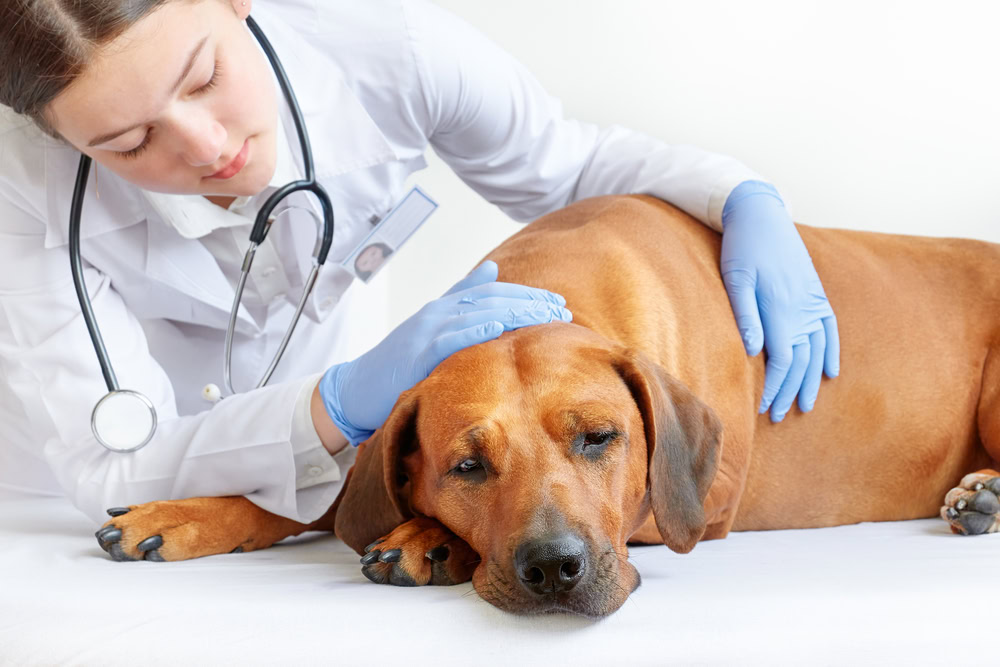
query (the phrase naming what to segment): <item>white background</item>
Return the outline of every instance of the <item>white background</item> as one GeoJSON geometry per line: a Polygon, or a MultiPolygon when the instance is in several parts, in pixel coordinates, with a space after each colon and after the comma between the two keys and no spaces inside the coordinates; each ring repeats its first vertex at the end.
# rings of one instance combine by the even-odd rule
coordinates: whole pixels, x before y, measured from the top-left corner
{"type": "MultiPolygon", "coordinates": [[[[566,115],[605,126],[616,122],[672,143],[688,143],[736,157],[778,186],[788,197],[797,223],[925,235],[976,237],[1000,243],[1000,127],[1000,37],[1000,2],[846,2],[622,0],[438,0],[438,4],[461,16],[528,66],[550,93],[563,100],[566,115]]],[[[521,228],[461,183],[432,153],[431,167],[414,177],[442,206],[365,289],[389,294],[389,322],[392,326],[447,289],[505,237],[521,228]]]]}

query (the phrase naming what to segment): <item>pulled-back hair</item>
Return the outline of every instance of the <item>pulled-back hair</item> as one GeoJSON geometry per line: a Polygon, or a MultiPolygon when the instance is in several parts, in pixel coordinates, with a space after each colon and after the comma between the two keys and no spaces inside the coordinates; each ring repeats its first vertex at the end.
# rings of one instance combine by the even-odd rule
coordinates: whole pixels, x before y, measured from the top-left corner
{"type": "Polygon", "coordinates": [[[78,77],[97,50],[112,41],[141,19],[170,0],[0,0],[0,103],[29,118],[45,133],[55,138],[60,138],[45,116],[46,106],[78,77]]]}

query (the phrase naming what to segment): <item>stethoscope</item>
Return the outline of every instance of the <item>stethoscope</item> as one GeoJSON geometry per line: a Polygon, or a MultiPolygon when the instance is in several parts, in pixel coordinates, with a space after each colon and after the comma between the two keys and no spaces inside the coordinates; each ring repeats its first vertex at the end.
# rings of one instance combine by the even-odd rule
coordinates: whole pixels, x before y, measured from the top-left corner
{"type": "MultiPolygon", "coordinates": [[[[275,355],[257,386],[262,387],[268,382],[284,352],[331,247],[334,230],[334,214],[330,199],[324,188],[315,180],[311,147],[302,114],[286,74],[273,48],[255,21],[248,15],[247,24],[268,57],[293,116],[303,157],[305,179],[288,183],[272,194],[257,214],[232,304],[225,342],[224,379],[227,390],[234,394],[231,375],[232,344],[240,302],[257,248],[263,243],[274,219],[270,214],[282,200],[298,191],[310,192],[318,198],[322,209],[322,227],[317,226],[317,240],[313,253],[313,264],[294,314],[275,355]]],[[[109,392],[94,407],[91,417],[91,429],[97,440],[109,450],[122,453],[135,451],[146,445],[153,437],[157,424],[156,410],[152,402],[141,392],[120,388],[96,322],[85,284],[80,256],[80,223],[83,201],[92,158],[81,155],[70,212],[69,233],[69,251],[74,284],[83,315],[109,392]]],[[[210,384],[206,389],[206,394],[219,394],[210,384]]]]}

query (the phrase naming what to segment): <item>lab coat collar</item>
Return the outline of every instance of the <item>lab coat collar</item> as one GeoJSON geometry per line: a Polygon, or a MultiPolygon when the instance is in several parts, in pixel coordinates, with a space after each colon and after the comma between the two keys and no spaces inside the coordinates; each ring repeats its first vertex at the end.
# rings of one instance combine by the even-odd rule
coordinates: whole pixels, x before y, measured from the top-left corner
{"type": "MultiPolygon", "coordinates": [[[[254,16],[278,53],[300,105],[312,146],[317,180],[324,180],[352,171],[398,159],[390,145],[348,85],[343,72],[334,60],[309,44],[271,10],[254,8],[254,16]]],[[[95,163],[87,187],[87,193],[82,212],[81,239],[125,228],[149,218],[148,206],[139,189],[95,163]]],[[[45,146],[45,178],[48,214],[45,246],[49,248],[68,244],[68,222],[79,157],[76,149],[50,139],[45,146]]],[[[297,169],[304,173],[295,125],[279,91],[282,123],[297,169]]],[[[158,219],[151,224],[166,224],[158,219]]]]}

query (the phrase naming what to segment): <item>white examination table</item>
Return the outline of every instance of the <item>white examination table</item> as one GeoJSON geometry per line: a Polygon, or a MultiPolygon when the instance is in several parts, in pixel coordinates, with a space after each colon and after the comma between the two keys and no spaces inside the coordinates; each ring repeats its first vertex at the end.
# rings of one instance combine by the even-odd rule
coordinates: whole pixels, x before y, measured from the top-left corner
{"type": "Polygon", "coordinates": [[[688,555],[676,555],[664,547],[633,547],[631,557],[643,577],[642,585],[616,614],[597,622],[571,616],[517,617],[500,611],[479,599],[469,584],[450,587],[397,588],[372,584],[362,577],[357,556],[330,534],[310,533],[265,550],[172,563],[110,561],[92,535],[97,528],[62,498],[25,497],[0,500],[0,665],[364,665],[402,667],[413,665],[692,665],[957,664],[992,660],[1000,627],[1000,535],[965,538],[951,535],[943,520],[927,520],[796,531],[733,534],[725,540],[701,543],[688,555]]]}

